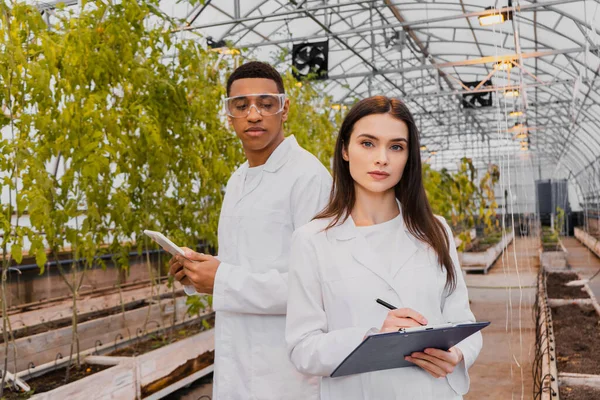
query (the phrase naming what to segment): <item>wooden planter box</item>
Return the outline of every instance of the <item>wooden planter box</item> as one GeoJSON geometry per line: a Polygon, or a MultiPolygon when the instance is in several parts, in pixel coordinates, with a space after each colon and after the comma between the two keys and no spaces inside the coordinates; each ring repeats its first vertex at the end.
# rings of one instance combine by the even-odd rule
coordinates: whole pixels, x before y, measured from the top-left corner
{"type": "MultiPolygon", "coordinates": [[[[600,389],[600,375],[587,374],[583,373],[563,372],[557,370],[555,375],[551,370],[551,375],[558,378],[558,386],[583,387],[600,389]]],[[[552,313],[547,311],[549,306],[553,308],[575,304],[580,305],[592,305],[600,319],[600,305],[597,300],[588,284],[584,284],[583,289],[589,297],[580,299],[564,299],[547,298],[545,312],[542,314],[547,314],[548,318],[552,318],[552,313]]],[[[564,273],[575,274],[577,279],[581,279],[580,275],[570,270],[558,271],[555,270],[551,273],[564,273]]],[[[551,343],[556,343],[553,332],[549,332],[551,333],[548,337],[551,343]]],[[[550,355],[556,360],[556,345],[552,346],[554,350],[550,355]]],[[[546,397],[542,396],[542,399],[556,398],[558,396],[551,397],[549,392],[546,397]]],[[[545,290],[542,284],[539,290],[545,290]]],[[[553,368],[556,368],[556,362],[555,360],[553,368]]],[[[559,389],[554,389],[557,394],[559,389]]],[[[544,371],[541,376],[545,376],[544,371]]]]}
{"type": "MultiPolygon", "coordinates": [[[[186,297],[182,296],[175,299],[163,299],[159,307],[157,303],[129,311],[108,316],[78,324],[78,332],[80,340],[80,352],[90,350],[90,353],[99,349],[115,347],[122,342],[136,338],[143,328],[147,315],[149,315],[147,329],[157,330],[173,324],[177,324],[189,319],[186,315],[187,310],[186,297]]],[[[71,325],[61,328],[30,336],[20,338],[15,341],[18,354],[16,362],[18,371],[28,370],[31,362],[36,367],[48,363],[53,363],[58,360],[65,363],[69,356],[72,332],[71,325]]],[[[11,344],[9,348],[9,365],[13,365],[14,352],[11,344]]],[[[0,359],[4,358],[4,346],[0,346],[0,359]]]]}
{"type": "Polygon", "coordinates": [[[91,364],[114,365],[115,366],[90,376],[55,389],[32,396],[32,400],[51,399],[88,400],[92,397],[121,400],[142,399],[159,399],[212,372],[214,368],[212,364],[201,368],[199,364],[194,369],[194,361],[200,356],[208,352],[214,351],[214,330],[211,329],[141,355],[132,357],[88,356],[85,363],[91,364]],[[174,381],[166,380],[167,385],[160,390],[143,398],[142,391],[151,384],[170,378],[178,368],[181,373],[181,379],[174,381]]]}
{"type": "Polygon", "coordinates": [[[575,236],[577,239],[599,257],[600,257],[600,240],[597,239],[589,234],[581,228],[575,228],[574,230],[575,236]]]}
{"type": "Polygon", "coordinates": [[[485,274],[512,241],[514,237],[513,232],[510,232],[502,238],[500,242],[489,248],[484,252],[459,252],[458,255],[459,261],[463,270],[470,271],[482,272],[485,274]]]}
{"type": "Polygon", "coordinates": [[[567,251],[564,247],[562,243],[559,238],[559,244],[562,251],[543,251],[543,247],[539,250],[540,264],[541,267],[547,270],[558,270],[567,268],[567,251]]]}
{"type": "MultiPolygon", "coordinates": [[[[123,289],[122,294],[115,292],[100,296],[81,296],[77,301],[77,310],[79,319],[88,318],[98,318],[111,312],[121,311],[121,296],[123,301],[123,308],[127,310],[156,300],[158,296],[168,299],[173,294],[163,285],[156,285],[154,289],[148,286],[129,289],[123,289]],[[154,299],[151,298],[154,290],[154,299]]],[[[46,327],[52,329],[61,325],[71,325],[73,299],[68,299],[51,303],[44,307],[10,315],[9,318],[13,332],[17,337],[30,336],[36,331],[46,327]]],[[[179,296],[183,294],[183,290],[177,290],[174,295],[179,296]]],[[[0,325],[0,335],[2,330],[0,325]]]]}
{"type": "Polygon", "coordinates": [[[539,273],[538,278],[537,303],[539,308],[537,324],[539,331],[539,337],[544,339],[536,344],[536,346],[542,346],[539,350],[542,355],[540,362],[541,364],[540,382],[541,388],[541,395],[540,400],[549,400],[557,398],[551,394],[554,393],[559,394],[558,385],[558,373],[556,359],[555,344],[554,334],[552,328],[552,317],[547,300],[547,296],[544,283],[543,273],[539,273]]]}
{"type": "Polygon", "coordinates": [[[136,399],[136,385],[134,364],[133,360],[121,360],[117,365],[87,377],[47,392],[34,395],[30,399],[35,400],[67,399],[72,400],[106,399],[127,400],[136,399]]]}

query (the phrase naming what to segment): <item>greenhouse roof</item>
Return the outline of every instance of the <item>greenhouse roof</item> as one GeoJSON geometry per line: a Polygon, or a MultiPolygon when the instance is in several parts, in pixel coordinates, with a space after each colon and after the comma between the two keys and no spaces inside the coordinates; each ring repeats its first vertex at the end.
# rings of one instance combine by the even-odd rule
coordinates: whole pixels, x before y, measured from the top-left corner
{"type": "MultiPolygon", "coordinates": [[[[406,1],[228,0],[193,2],[163,0],[160,7],[168,14],[185,20],[176,34],[188,37],[201,35],[201,40],[241,49],[243,57],[273,62],[281,72],[291,68],[293,55],[292,45],[328,41],[328,78],[322,82],[324,89],[341,108],[369,95],[384,94],[401,98],[409,105],[421,129],[424,157],[437,167],[455,164],[458,157],[471,157],[479,167],[503,157],[530,161],[545,172],[546,178],[571,177],[597,180],[600,147],[600,1],[565,0],[524,1],[414,0],[406,1]],[[484,24],[485,16],[501,20],[496,24],[484,24]],[[485,104],[465,107],[462,100],[485,104]]],[[[43,3],[40,8],[51,7],[54,3],[43,3]]]]}

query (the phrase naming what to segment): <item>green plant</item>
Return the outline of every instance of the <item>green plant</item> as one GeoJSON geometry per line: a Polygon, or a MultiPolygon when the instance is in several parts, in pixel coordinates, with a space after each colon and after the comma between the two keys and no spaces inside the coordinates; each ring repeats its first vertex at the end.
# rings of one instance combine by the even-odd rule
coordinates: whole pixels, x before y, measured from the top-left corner
{"type": "Polygon", "coordinates": [[[492,235],[497,229],[496,211],[497,207],[494,188],[499,179],[500,174],[497,165],[490,165],[481,180],[477,184],[477,172],[469,158],[462,158],[457,171],[453,174],[446,169],[439,171],[434,170],[427,164],[423,164],[423,179],[426,192],[434,213],[443,216],[457,233],[461,243],[458,249],[462,251],[471,244],[470,230],[477,225],[484,225],[486,235],[492,235]]]}
{"type": "MultiPolygon", "coordinates": [[[[201,239],[209,246],[216,247],[218,219],[226,181],[245,158],[239,141],[227,126],[222,110],[226,75],[243,60],[239,54],[224,56],[205,49],[194,39],[177,39],[169,30],[180,22],[170,20],[159,11],[158,0],[107,2],[84,0],[82,10],[75,12],[58,5],[51,27],[47,26],[36,8],[21,2],[2,3],[0,33],[0,78],[3,84],[0,90],[0,128],[9,127],[11,137],[0,141],[0,177],[10,196],[8,204],[0,204],[0,220],[2,255],[2,306],[5,358],[2,370],[6,372],[11,331],[6,316],[6,278],[11,262],[21,263],[23,254],[35,255],[42,274],[50,257],[71,294],[73,307],[70,361],[80,366],[77,305],[79,292],[88,270],[95,265],[105,266],[99,257],[110,252],[114,264],[127,275],[130,251],[144,252],[158,247],[141,235],[144,229],[160,230],[179,244],[194,248],[201,239]],[[12,223],[12,218],[29,213],[31,229],[12,223]],[[65,266],[58,262],[61,253],[70,252],[71,263],[65,266]]],[[[296,86],[290,74],[285,74],[288,93],[293,105],[285,130],[329,167],[336,130],[341,114],[332,111],[330,98],[322,97],[312,83],[296,86]]],[[[161,270],[153,270],[146,252],[147,266],[154,285],[160,280],[161,270]]],[[[188,301],[210,304],[210,298],[192,297],[188,301]]],[[[189,303],[191,314],[197,313],[201,305],[189,303]]]]}

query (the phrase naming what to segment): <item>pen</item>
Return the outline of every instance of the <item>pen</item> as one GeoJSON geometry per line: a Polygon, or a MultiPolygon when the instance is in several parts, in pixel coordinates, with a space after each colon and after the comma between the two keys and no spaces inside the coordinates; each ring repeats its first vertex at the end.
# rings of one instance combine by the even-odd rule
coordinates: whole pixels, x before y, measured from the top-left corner
{"type": "Polygon", "coordinates": [[[394,310],[398,308],[386,302],[385,301],[378,298],[377,297],[376,302],[391,310],[394,310]]]}

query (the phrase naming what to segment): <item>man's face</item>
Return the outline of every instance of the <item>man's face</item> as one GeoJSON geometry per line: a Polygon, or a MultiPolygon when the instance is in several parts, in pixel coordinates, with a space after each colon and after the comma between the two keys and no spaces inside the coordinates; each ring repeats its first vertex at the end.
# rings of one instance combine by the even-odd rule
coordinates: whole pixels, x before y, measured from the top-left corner
{"type": "Polygon", "coordinates": [[[229,98],[237,98],[242,95],[248,98],[241,97],[235,105],[240,111],[246,110],[240,114],[248,114],[237,118],[228,115],[228,121],[235,131],[237,136],[241,139],[244,149],[256,152],[272,147],[283,139],[283,122],[287,120],[289,108],[289,100],[285,99],[282,111],[271,115],[261,115],[260,110],[268,110],[262,114],[270,114],[277,111],[280,107],[280,103],[269,103],[269,97],[254,96],[247,96],[264,94],[279,95],[277,84],[272,79],[256,78],[246,78],[233,81],[230,89],[229,98]]]}

